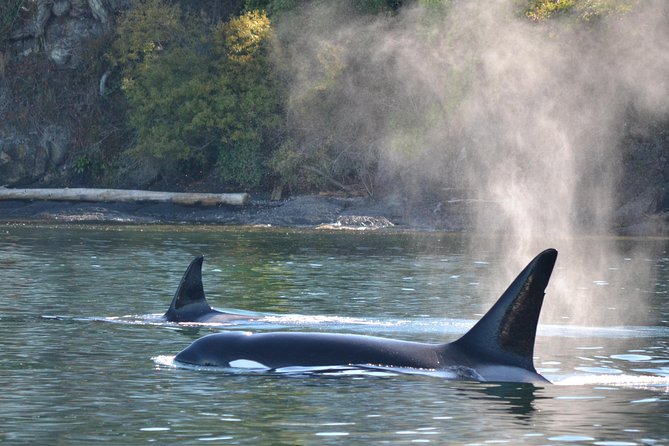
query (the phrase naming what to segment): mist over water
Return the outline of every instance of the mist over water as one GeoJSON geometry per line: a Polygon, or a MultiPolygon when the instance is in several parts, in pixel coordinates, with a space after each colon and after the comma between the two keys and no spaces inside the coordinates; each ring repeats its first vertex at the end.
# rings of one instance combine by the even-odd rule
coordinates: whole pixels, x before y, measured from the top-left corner
{"type": "Polygon", "coordinates": [[[640,287],[651,286],[653,267],[643,262],[643,253],[619,253],[611,242],[591,242],[582,248],[582,236],[612,233],[621,177],[624,135],[629,131],[629,114],[656,120],[669,112],[669,1],[640,1],[630,14],[611,14],[587,25],[571,20],[555,20],[540,25],[522,17],[515,1],[452,1],[443,6],[418,6],[401,9],[395,16],[362,18],[337,2],[325,2],[281,21],[278,31],[279,43],[277,54],[287,68],[291,82],[289,110],[297,147],[313,147],[336,138],[344,156],[378,160],[378,182],[396,194],[411,197],[436,188],[443,192],[443,200],[469,199],[477,233],[499,235],[493,250],[509,258],[509,270],[499,274],[500,287],[542,248],[555,247],[561,252],[549,291],[548,319],[586,323],[602,323],[601,306],[612,308],[603,319],[608,323],[627,323],[644,317],[643,299],[631,291],[594,297],[594,290],[574,287],[593,283],[593,274],[617,270],[640,287]],[[596,308],[585,308],[588,301],[596,308]]]}

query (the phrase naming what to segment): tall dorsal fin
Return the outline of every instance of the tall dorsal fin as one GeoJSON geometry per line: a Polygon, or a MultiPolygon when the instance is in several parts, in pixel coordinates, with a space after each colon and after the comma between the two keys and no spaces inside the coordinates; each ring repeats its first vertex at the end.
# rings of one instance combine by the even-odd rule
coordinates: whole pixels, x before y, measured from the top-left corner
{"type": "Polygon", "coordinates": [[[169,308],[165,314],[166,319],[173,322],[190,321],[195,320],[197,317],[212,311],[212,310],[206,299],[203,286],[201,273],[204,256],[197,256],[192,261],[185,272],[180,282],[169,308]]]}
{"type": "Polygon", "coordinates": [[[495,363],[521,367],[534,372],[533,357],[534,345],[538,321],[544,297],[544,291],[548,284],[557,256],[556,249],[547,249],[536,256],[515,279],[490,310],[462,337],[453,343],[463,352],[476,352],[477,356],[495,363]]]}

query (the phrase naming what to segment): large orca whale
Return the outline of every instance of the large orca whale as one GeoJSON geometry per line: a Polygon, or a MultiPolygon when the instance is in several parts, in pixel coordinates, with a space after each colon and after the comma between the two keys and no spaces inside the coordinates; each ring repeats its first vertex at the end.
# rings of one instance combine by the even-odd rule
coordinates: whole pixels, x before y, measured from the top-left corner
{"type": "Polygon", "coordinates": [[[286,332],[270,332],[262,333],[230,332],[207,335],[197,340],[175,356],[175,361],[190,365],[227,367],[245,367],[271,369],[299,366],[306,367],[334,367],[339,366],[408,368],[446,371],[454,379],[507,382],[549,382],[534,369],[533,356],[537,325],[547,285],[557,257],[557,250],[547,249],[535,257],[515,279],[492,307],[469,331],[456,341],[444,344],[432,344],[403,341],[370,336],[326,333],[286,332]]]}
{"type": "Polygon", "coordinates": [[[169,322],[174,322],[223,323],[236,320],[251,319],[253,317],[241,314],[227,313],[213,309],[209,304],[206,298],[202,281],[202,268],[204,256],[197,256],[191,262],[184,274],[178,286],[169,308],[164,315],[164,319],[169,322]]]}

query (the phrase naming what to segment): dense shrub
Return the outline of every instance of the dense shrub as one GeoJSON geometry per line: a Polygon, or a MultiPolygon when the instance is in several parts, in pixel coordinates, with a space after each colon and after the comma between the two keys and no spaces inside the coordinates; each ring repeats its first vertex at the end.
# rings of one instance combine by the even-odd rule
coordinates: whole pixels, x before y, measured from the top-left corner
{"type": "Polygon", "coordinates": [[[281,96],[266,49],[271,36],[271,24],[265,13],[253,10],[212,26],[205,16],[184,14],[177,6],[170,6],[159,0],[138,1],[120,20],[114,58],[123,70],[123,89],[130,104],[130,121],[137,131],[138,139],[130,154],[155,164],[166,178],[184,174],[205,176],[213,167],[225,182],[246,187],[256,187],[262,183],[264,172],[263,163],[272,147],[273,134],[280,126],[281,96]]]}
{"type": "Polygon", "coordinates": [[[544,21],[550,19],[562,17],[571,17],[583,21],[589,21],[597,19],[610,14],[623,14],[631,11],[638,0],[525,0],[524,11],[525,15],[529,18],[536,21],[544,21]]]}
{"type": "MultiPolygon", "coordinates": [[[[121,74],[119,83],[128,102],[128,119],[136,134],[136,142],[126,154],[159,171],[164,179],[201,178],[214,174],[228,184],[250,188],[263,187],[277,182],[294,190],[339,189],[372,193],[392,182],[405,183],[399,172],[420,170],[411,166],[428,163],[436,170],[445,170],[431,159],[441,145],[434,131],[458,113],[458,107],[471,85],[470,77],[476,61],[460,59],[460,64],[438,78],[443,85],[421,84],[411,92],[393,72],[400,62],[389,56],[372,64],[365,62],[380,55],[368,49],[380,42],[374,39],[402,23],[398,9],[407,5],[424,11],[413,27],[420,45],[455,45],[456,35],[439,33],[453,5],[450,0],[372,0],[329,3],[304,0],[239,0],[222,7],[211,1],[132,0],[132,6],[117,20],[117,37],[111,58],[121,74]],[[434,87],[444,94],[438,98],[428,92],[434,87]],[[322,17],[313,14],[313,8],[325,10],[322,17]],[[281,34],[269,18],[281,24],[281,34]],[[326,12],[336,9],[335,19],[326,12]],[[306,24],[304,17],[317,20],[306,24]]],[[[632,8],[637,0],[514,0],[518,18],[541,23],[564,19],[583,24],[610,14],[623,14],[632,8]]]]}

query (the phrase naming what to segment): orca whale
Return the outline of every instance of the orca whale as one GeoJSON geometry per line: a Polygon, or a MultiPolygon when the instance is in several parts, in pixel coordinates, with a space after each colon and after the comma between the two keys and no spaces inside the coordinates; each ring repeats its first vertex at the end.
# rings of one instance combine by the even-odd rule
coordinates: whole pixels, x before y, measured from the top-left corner
{"type": "Polygon", "coordinates": [[[176,291],[169,308],[164,315],[164,319],[169,322],[174,322],[181,323],[185,322],[214,323],[223,323],[236,320],[251,319],[253,317],[240,314],[222,312],[214,309],[210,306],[206,298],[202,281],[202,267],[204,256],[197,256],[191,261],[182,278],[176,291]]]}
{"type": "Polygon", "coordinates": [[[211,334],[200,338],[176,355],[175,361],[186,364],[202,366],[258,368],[273,370],[288,367],[335,367],[339,366],[408,368],[446,371],[454,379],[505,382],[550,382],[534,370],[533,359],[536,331],[545,291],[557,257],[557,250],[547,249],[536,256],[515,279],[492,307],[469,331],[456,341],[444,344],[430,344],[389,339],[371,336],[327,333],[285,332],[268,332],[264,333],[230,332],[211,334]]]}

